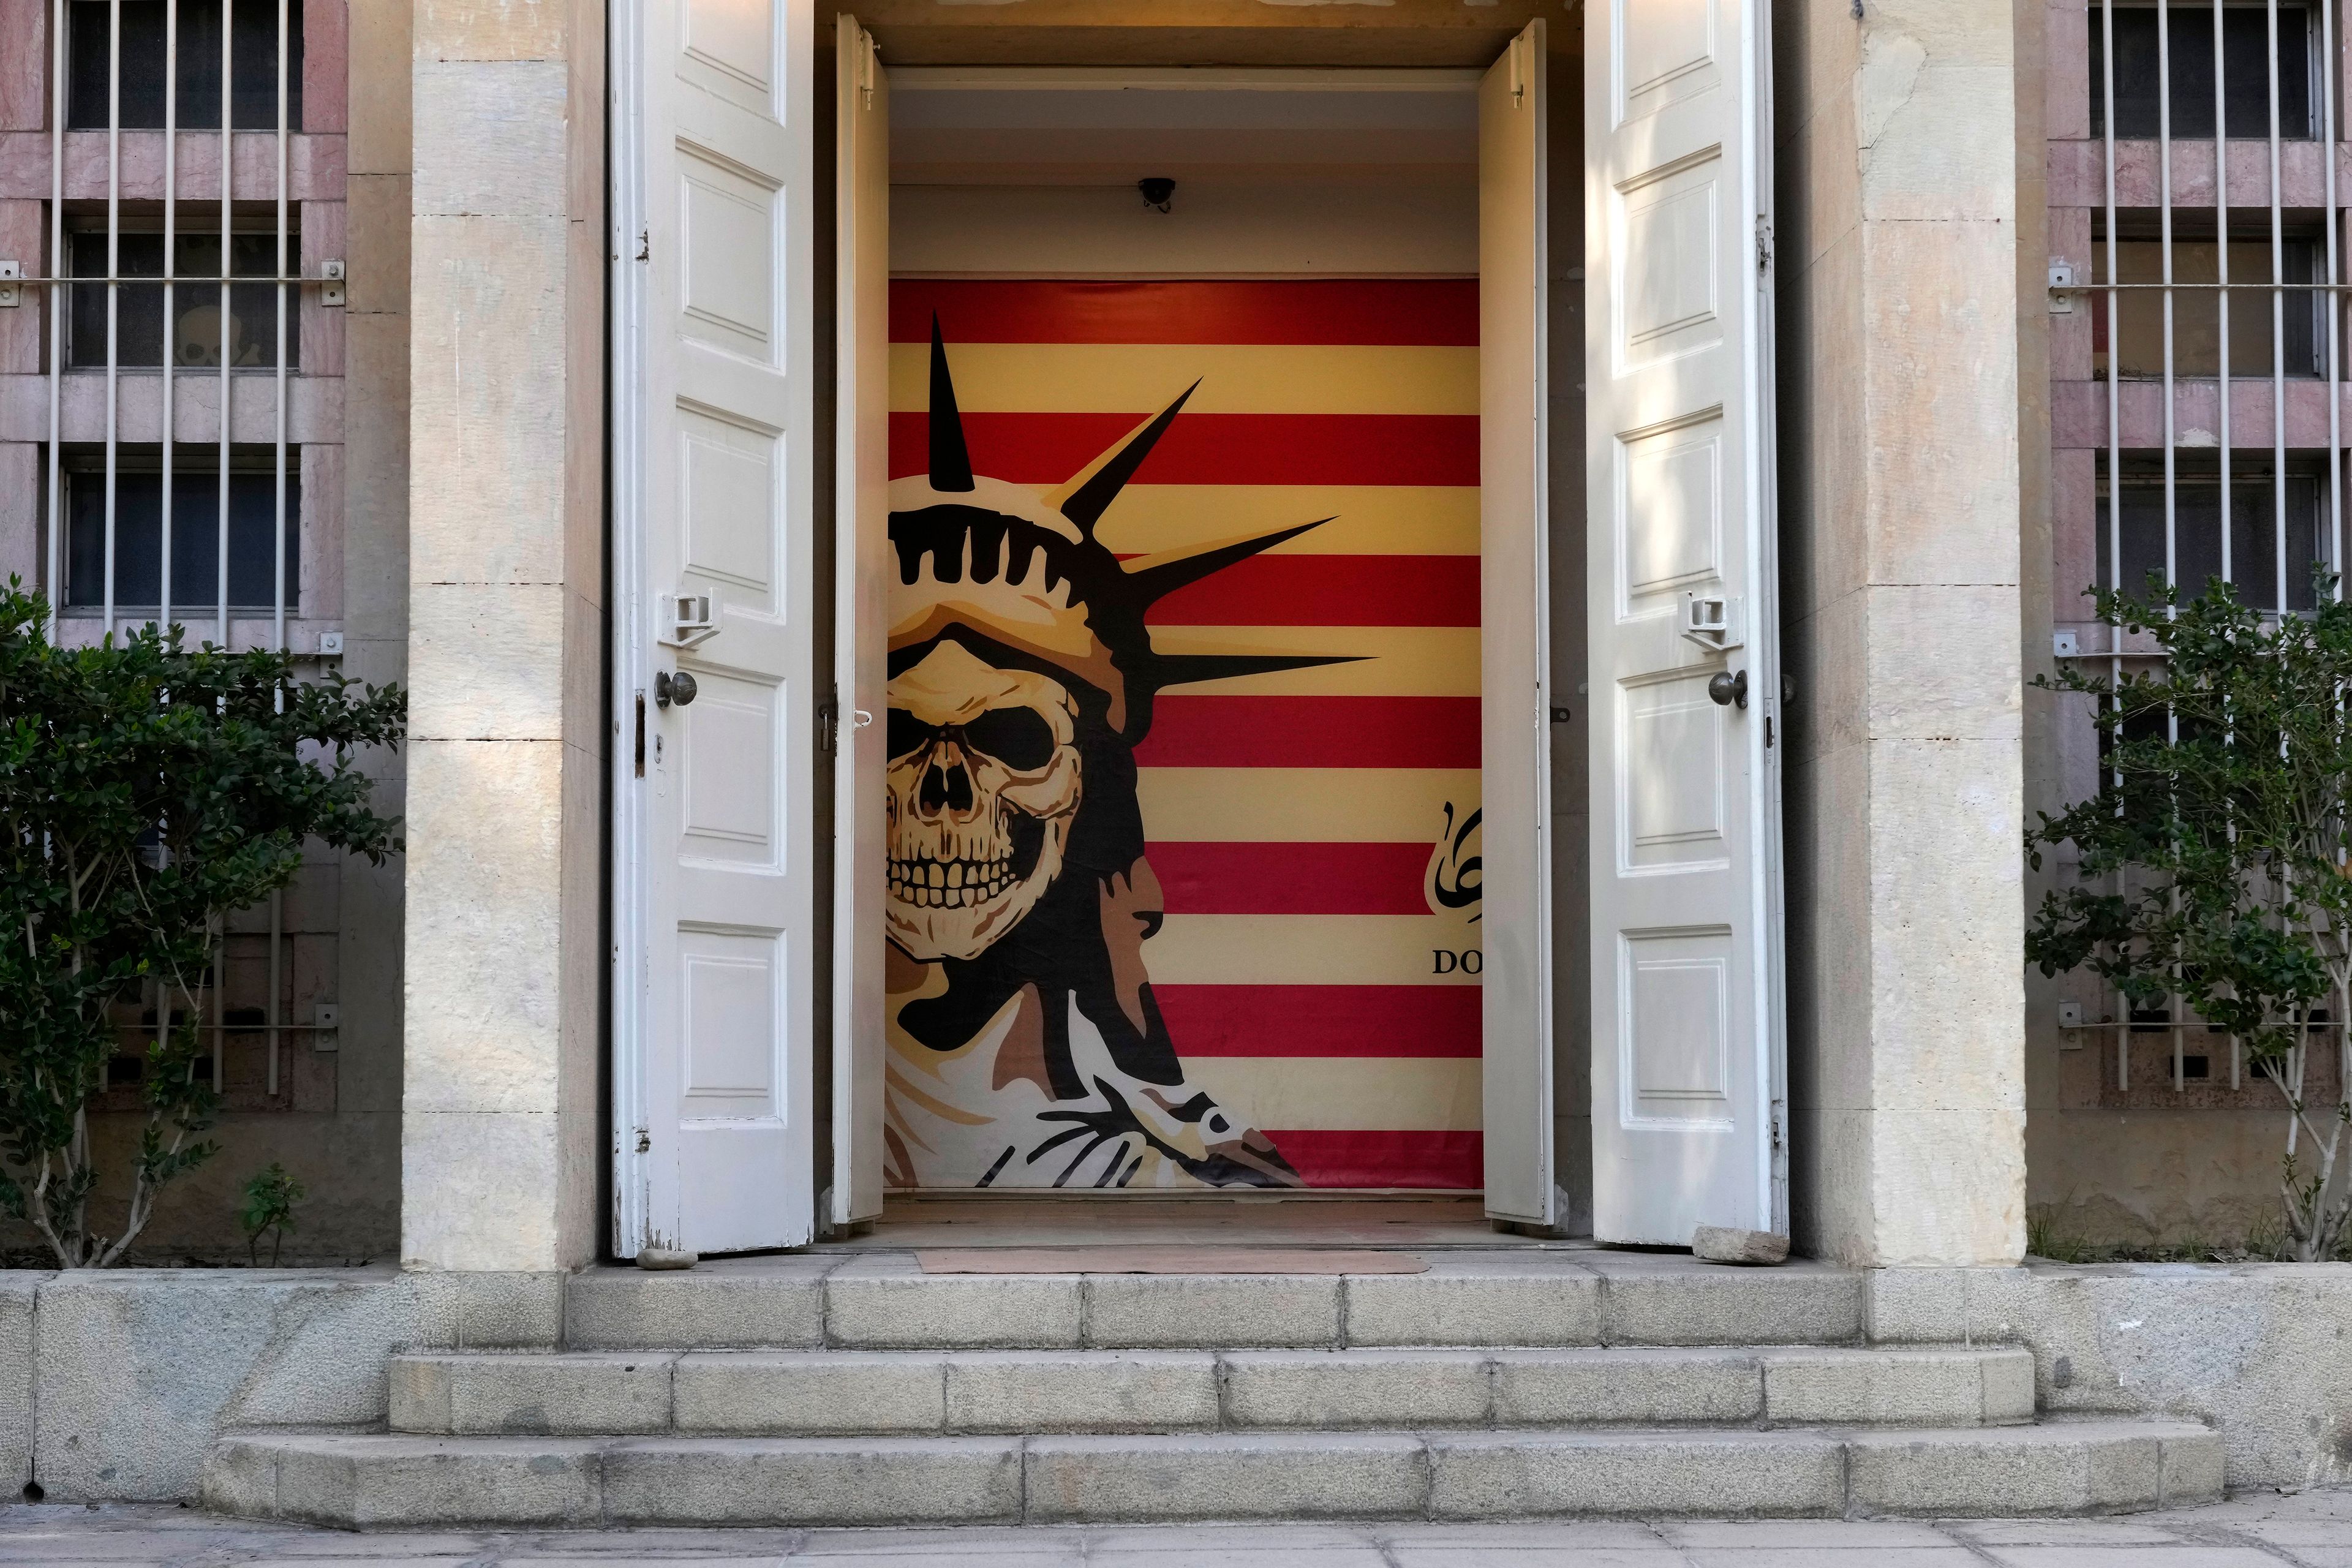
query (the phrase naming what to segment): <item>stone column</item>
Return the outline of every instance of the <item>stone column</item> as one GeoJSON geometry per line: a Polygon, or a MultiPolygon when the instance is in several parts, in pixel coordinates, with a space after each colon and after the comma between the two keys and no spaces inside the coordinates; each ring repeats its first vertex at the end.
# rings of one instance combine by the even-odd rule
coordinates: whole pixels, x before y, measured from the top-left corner
{"type": "Polygon", "coordinates": [[[2023,1252],[2019,133],[2013,0],[1864,0],[1858,20],[1851,0],[1783,0],[1775,6],[1783,634],[1795,691],[1786,757],[1794,1225],[1800,1247],[1846,1263],[1873,1266],[2012,1263],[2023,1252]]]}
{"type": "Polygon", "coordinates": [[[602,715],[602,410],[604,11],[582,0],[419,0],[414,10],[410,547],[412,731],[407,770],[406,1016],[403,1137],[403,1260],[415,1269],[542,1270],[585,1262],[597,1248],[602,715]]]}

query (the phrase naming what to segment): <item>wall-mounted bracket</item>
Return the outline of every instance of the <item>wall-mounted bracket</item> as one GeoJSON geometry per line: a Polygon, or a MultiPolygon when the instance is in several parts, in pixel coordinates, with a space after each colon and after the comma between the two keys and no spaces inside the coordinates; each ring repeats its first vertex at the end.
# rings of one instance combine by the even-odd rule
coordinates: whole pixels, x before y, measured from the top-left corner
{"type": "Polygon", "coordinates": [[[14,308],[21,302],[21,283],[23,269],[21,264],[14,260],[0,260],[0,308],[14,308]]]}
{"type": "Polygon", "coordinates": [[[345,261],[341,258],[328,258],[322,262],[320,301],[322,306],[340,307],[346,303],[346,279],[345,261]]]}

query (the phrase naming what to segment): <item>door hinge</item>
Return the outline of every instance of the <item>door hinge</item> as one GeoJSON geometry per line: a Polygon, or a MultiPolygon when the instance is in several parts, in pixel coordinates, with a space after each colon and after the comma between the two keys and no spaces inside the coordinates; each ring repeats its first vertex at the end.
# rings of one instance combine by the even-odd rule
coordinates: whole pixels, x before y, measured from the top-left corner
{"type": "Polygon", "coordinates": [[[1781,1112],[1777,1108],[1770,1113],[1769,1123],[1771,1148],[1776,1152],[1783,1147],[1783,1133],[1781,1112]]]}
{"type": "Polygon", "coordinates": [[[635,259],[639,262],[649,261],[650,250],[649,229],[641,229],[638,238],[638,246],[635,259]]]}
{"type": "Polygon", "coordinates": [[[830,753],[836,750],[840,707],[836,688],[819,701],[816,708],[817,744],[821,752],[830,753]]]}
{"type": "Polygon", "coordinates": [[[1758,215],[1756,222],[1757,267],[1759,273],[1769,271],[1772,266],[1774,239],[1771,219],[1768,215],[1758,215]]]}
{"type": "Polygon", "coordinates": [[[649,1131],[643,1128],[636,1130],[635,1152],[642,1154],[649,1152],[652,1145],[649,1131]]]}

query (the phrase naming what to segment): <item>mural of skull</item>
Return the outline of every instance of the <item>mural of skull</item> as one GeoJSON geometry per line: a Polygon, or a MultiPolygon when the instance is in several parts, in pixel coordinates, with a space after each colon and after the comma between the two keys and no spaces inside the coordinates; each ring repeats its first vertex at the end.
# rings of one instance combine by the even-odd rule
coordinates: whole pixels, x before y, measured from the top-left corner
{"type": "Polygon", "coordinates": [[[892,941],[916,960],[973,959],[1033,909],[1061,871],[1071,823],[1082,799],[1083,766],[1076,744],[1077,704],[1062,684],[1034,671],[995,669],[956,642],[942,642],[888,686],[888,924],[892,941]]]}
{"type": "Polygon", "coordinates": [[[1297,1184],[1299,1178],[1268,1137],[1190,1081],[1152,994],[1142,948],[1164,920],[1137,798],[1134,749],[1150,729],[1153,694],[1170,685],[1337,662],[1291,654],[1163,654],[1153,648],[1144,613],[1156,599],[1318,524],[1128,563],[1095,538],[1094,526],[1181,410],[1190,391],[1059,489],[1049,493],[974,474],[937,322],[931,342],[929,473],[891,482],[889,531],[897,563],[888,659],[886,1179],[891,1186],[1297,1184]]]}

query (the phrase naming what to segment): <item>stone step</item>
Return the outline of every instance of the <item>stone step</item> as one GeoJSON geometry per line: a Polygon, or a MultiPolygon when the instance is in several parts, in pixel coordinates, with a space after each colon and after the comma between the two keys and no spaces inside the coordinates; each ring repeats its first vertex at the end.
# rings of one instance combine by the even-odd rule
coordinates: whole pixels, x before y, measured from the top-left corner
{"type": "Polygon", "coordinates": [[[1787,1348],[1387,1349],[1248,1351],[817,1351],[403,1354],[392,1360],[390,1424],[394,1432],[454,1436],[698,1434],[744,1436],[1010,1434],[1644,1425],[1884,1425],[1928,1427],[2013,1425],[2032,1419],[2035,1395],[2032,1354],[2022,1348],[1787,1348]]]}
{"type": "Polygon", "coordinates": [[[2223,1449],[2218,1434],[2187,1422],[2097,1420],[1976,1429],[1607,1429],[910,1437],[436,1437],[402,1435],[251,1434],[223,1437],[209,1457],[201,1493],[205,1508],[226,1514],[352,1528],[483,1528],[1158,1521],[1274,1519],[1506,1520],[1566,1515],[1998,1517],[2124,1511],[2208,1502],[2222,1495],[2223,1449]]]}
{"type": "Polygon", "coordinates": [[[566,1285],[565,1345],[576,1350],[801,1348],[915,1349],[1247,1349],[1398,1346],[1517,1347],[1855,1343],[1862,1334],[1862,1284],[1855,1271],[1802,1261],[1767,1270],[1702,1264],[1686,1256],[1565,1248],[1430,1253],[1425,1274],[924,1274],[914,1254],[804,1255],[713,1261],[677,1273],[602,1267],[572,1277],[566,1285]]]}

